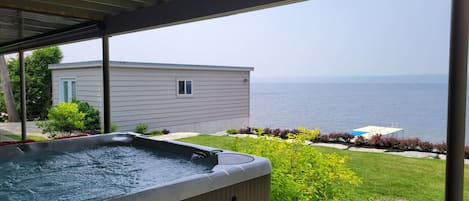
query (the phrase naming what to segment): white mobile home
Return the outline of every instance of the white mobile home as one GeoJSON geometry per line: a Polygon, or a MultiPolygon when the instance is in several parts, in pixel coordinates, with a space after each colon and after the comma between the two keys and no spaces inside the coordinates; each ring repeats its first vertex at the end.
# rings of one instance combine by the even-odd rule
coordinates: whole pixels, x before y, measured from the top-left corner
{"type": "MultiPolygon", "coordinates": [[[[132,131],[138,123],[144,123],[149,126],[149,130],[156,129],[168,129],[172,131],[190,131],[210,133],[224,130],[228,128],[237,128],[249,125],[250,73],[254,68],[248,67],[215,66],[174,64],[126,62],[111,61],[110,66],[111,106],[111,122],[118,125],[120,131],[132,131]]],[[[48,66],[52,73],[53,104],[70,101],[74,98],[86,101],[102,112],[102,78],[101,61],[81,62],[57,64],[48,66]]]]}

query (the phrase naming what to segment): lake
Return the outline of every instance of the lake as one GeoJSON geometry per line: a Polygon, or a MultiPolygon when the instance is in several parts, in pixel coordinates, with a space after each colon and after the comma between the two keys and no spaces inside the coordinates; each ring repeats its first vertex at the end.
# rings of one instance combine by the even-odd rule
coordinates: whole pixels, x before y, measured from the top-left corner
{"type": "MultiPolygon", "coordinates": [[[[447,84],[443,83],[396,84],[354,83],[350,84],[340,83],[252,83],[251,88],[250,122],[251,126],[258,127],[283,128],[296,128],[302,126],[320,129],[322,133],[337,132],[349,132],[353,129],[369,125],[399,127],[404,129],[403,137],[416,137],[433,142],[443,142],[446,138],[447,106],[447,84]]],[[[469,142],[466,136],[466,145],[469,142]]]]}

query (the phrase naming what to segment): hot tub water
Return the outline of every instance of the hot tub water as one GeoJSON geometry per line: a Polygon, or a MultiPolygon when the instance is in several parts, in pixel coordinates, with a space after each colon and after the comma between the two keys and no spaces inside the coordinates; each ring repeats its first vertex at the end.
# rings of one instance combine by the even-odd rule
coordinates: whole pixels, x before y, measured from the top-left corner
{"type": "Polygon", "coordinates": [[[138,149],[131,146],[104,146],[102,147],[73,152],[38,152],[42,154],[28,153],[12,161],[0,162],[0,200],[10,201],[27,200],[47,201],[58,200],[100,200],[120,195],[139,191],[153,186],[196,174],[209,172],[212,167],[194,163],[175,154],[159,152],[145,149],[138,149]]]}

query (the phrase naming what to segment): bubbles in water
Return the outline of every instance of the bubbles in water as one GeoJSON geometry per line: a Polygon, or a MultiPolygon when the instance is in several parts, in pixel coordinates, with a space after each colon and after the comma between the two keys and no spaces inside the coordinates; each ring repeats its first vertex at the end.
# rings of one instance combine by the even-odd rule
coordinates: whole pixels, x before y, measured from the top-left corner
{"type": "Polygon", "coordinates": [[[0,163],[0,169],[2,173],[0,180],[0,200],[12,201],[23,200],[98,200],[138,191],[153,186],[191,175],[207,172],[210,168],[206,166],[190,162],[172,154],[157,152],[126,146],[117,146],[113,147],[104,147],[74,152],[55,153],[57,152],[43,153],[42,157],[31,157],[27,156],[18,160],[0,163]]]}

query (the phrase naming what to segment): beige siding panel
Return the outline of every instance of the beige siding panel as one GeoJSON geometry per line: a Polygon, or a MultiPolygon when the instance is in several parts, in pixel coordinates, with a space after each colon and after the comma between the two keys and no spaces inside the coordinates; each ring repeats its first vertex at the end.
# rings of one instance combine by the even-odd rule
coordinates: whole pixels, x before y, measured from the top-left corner
{"type": "MultiPolygon", "coordinates": [[[[203,125],[210,125],[211,132],[214,128],[224,130],[223,125],[230,126],[241,124],[245,125],[249,120],[249,72],[235,71],[191,70],[176,70],[121,68],[111,68],[111,121],[119,126],[120,131],[131,131],[137,123],[145,123],[149,125],[149,129],[175,128],[193,128],[200,132],[204,131],[203,125]],[[177,80],[185,80],[193,80],[193,95],[188,97],[177,95],[177,80]],[[225,122],[215,124],[209,122],[225,122]]],[[[53,85],[53,101],[56,105],[59,101],[59,95],[58,91],[60,77],[75,77],[77,81],[77,95],[79,99],[87,101],[93,106],[99,109],[102,115],[102,84],[100,68],[80,68],[76,69],[52,69],[53,85]]]]}
{"type": "MultiPolygon", "coordinates": [[[[102,74],[99,68],[83,68],[81,69],[56,69],[52,70],[52,82],[53,100],[53,104],[57,104],[60,102],[59,93],[59,83],[61,78],[75,78],[77,87],[77,98],[87,102],[94,107],[99,110],[101,115],[102,113],[102,109],[101,88],[102,84],[101,77],[102,74]]],[[[101,123],[102,121],[102,115],[101,116],[101,123]]]]}
{"type": "MultiPolygon", "coordinates": [[[[156,123],[154,119],[141,119],[135,120],[136,124],[130,121],[116,121],[115,123],[119,125],[119,129],[123,130],[132,131],[137,123],[145,123],[149,125],[149,129],[151,130],[157,128],[165,128],[182,125],[193,124],[203,122],[215,121],[227,119],[238,118],[244,118],[247,116],[244,114],[234,114],[229,118],[225,117],[227,116],[221,115],[217,115],[209,117],[207,117],[203,116],[196,119],[192,118],[182,118],[175,120],[171,121],[163,120],[157,122],[156,123]]],[[[223,128],[217,131],[222,131],[227,129],[229,128],[223,128]]],[[[240,127],[242,126],[237,126],[240,127]]]]}
{"type": "Polygon", "coordinates": [[[119,68],[111,68],[111,92],[112,122],[116,123],[121,128],[118,130],[132,130],[137,123],[144,123],[148,124],[150,129],[192,124],[228,119],[249,117],[249,82],[244,81],[249,78],[249,72],[229,71],[164,70],[158,69],[141,69],[119,68]],[[193,97],[182,97],[177,95],[177,80],[193,80],[193,97]]]}

